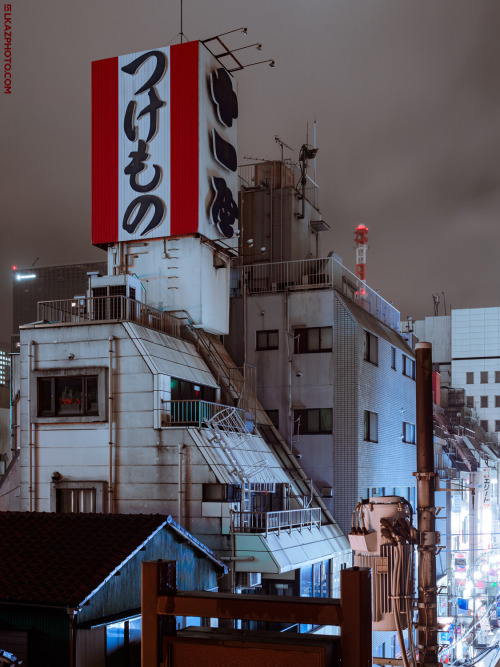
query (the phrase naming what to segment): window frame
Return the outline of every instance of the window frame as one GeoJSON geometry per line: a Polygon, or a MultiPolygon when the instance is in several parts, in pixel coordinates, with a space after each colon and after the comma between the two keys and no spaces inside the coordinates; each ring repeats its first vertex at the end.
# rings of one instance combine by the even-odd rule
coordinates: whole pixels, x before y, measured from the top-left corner
{"type": "Polygon", "coordinates": [[[293,430],[295,435],[331,435],[333,432],[333,408],[308,408],[306,409],[298,409],[294,410],[294,426],[293,430]],[[317,420],[318,422],[318,430],[312,430],[309,418],[310,416],[312,419],[314,412],[318,412],[317,420]],[[322,425],[326,421],[322,416],[322,412],[326,414],[328,410],[330,412],[330,416],[329,420],[331,425],[329,429],[324,428],[322,431],[322,425]],[[305,419],[301,418],[305,415],[305,419]]]}
{"type": "Polygon", "coordinates": [[[378,413],[366,410],[364,410],[363,415],[363,439],[365,442],[378,443],[378,413]],[[372,433],[374,429],[375,433],[372,433]]]}
{"type": "Polygon", "coordinates": [[[256,351],[275,350],[279,349],[279,329],[274,329],[272,330],[256,330],[255,347],[256,351]],[[270,335],[276,334],[277,340],[276,345],[270,344],[269,339],[270,335]],[[266,344],[262,346],[259,344],[259,335],[265,334],[266,344]]]}
{"type": "Polygon", "coordinates": [[[108,482],[104,481],[93,480],[92,482],[88,480],[84,481],[73,480],[69,481],[65,480],[53,480],[51,484],[50,493],[50,508],[51,512],[62,513],[59,508],[59,492],[64,491],[95,491],[95,508],[94,513],[107,513],[108,482]]]}
{"type": "Polygon", "coordinates": [[[391,345],[391,368],[396,371],[397,371],[397,351],[395,347],[391,345]]]}
{"type": "Polygon", "coordinates": [[[416,444],[416,425],[412,423],[403,421],[402,426],[402,438],[404,443],[411,444],[416,444]]]}
{"type": "Polygon", "coordinates": [[[466,372],[466,384],[474,384],[474,373],[473,371],[471,372],[466,372]]]}
{"type": "Polygon", "coordinates": [[[365,329],[364,354],[364,360],[374,365],[378,366],[378,337],[373,334],[369,331],[365,329]]]}
{"type": "Polygon", "coordinates": [[[488,384],[489,382],[489,371],[480,371],[480,383],[483,384],[488,384]]]}
{"type": "Polygon", "coordinates": [[[294,354],[313,354],[329,352],[333,351],[333,326],[323,326],[321,327],[306,327],[296,328],[293,330],[294,340],[294,354]],[[311,348],[310,345],[309,336],[313,331],[317,331],[319,344],[317,349],[311,348]],[[324,346],[322,340],[325,336],[327,330],[330,332],[326,343],[324,346]]]}
{"type": "Polygon", "coordinates": [[[416,377],[416,364],[414,359],[403,353],[402,358],[402,375],[411,379],[415,381],[416,377]]]}
{"type": "Polygon", "coordinates": [[[94,422],[104,422],[108,420],[107,411],[106,374],[107,367],[93,367],[83,368],[56,368],[36,371],[32,373],[31,384],[31,395],[37,398],[31,402],[31,418],[34,423],[71,423],[94,422]],[[85,379],[91,376],[97,377],[97,414],[83,414],[73,415],[55,414],[55,405],[54,408],[54,414],[48,415],[39,415],[40,405],[40,389],[41,381],[49,379],[52,380],[53,389],[50,391],[54,392],[56,378],[80,378],[85,379]]]}
{"type": "Polygon", "coordinates": [[[480,408],[488,408],[489,406],[488,395],[481,395],[480,398],[480,408]]]}

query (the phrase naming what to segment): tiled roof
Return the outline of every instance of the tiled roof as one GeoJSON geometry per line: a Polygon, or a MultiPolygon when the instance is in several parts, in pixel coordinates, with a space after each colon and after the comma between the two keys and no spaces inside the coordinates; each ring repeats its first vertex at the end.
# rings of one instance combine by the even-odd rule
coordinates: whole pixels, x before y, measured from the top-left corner
{"type": "Polygon", "coordinates": [[[167,517],[159,515],[68,514],[24,512],[0,512],[0,601],[48,605],[62,607],[77,607],[121,564],[125,561],[167,521],[167,517]]]}

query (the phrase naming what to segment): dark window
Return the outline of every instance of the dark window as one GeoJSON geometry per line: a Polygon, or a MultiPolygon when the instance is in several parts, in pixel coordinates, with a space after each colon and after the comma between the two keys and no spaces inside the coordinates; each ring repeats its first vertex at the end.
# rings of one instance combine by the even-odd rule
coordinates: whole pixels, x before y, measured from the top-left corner
{"type": "Polygon", "coordinates": [[[266,412],[273,425],[277,429],[279,429],[279,410],[266,410],[266,412]]]}
{"type": "Polygon", "coordinates": [[[324,408],[320,409],[294,410],[294,435],[323,434],[332,433],[333,426],[332,417],[332,408],[324,408]]]}
{"type": "Polygon", "coordinates": [[[474,384],[474,373],[472,372],[467,372],[466,375],[466,384],[474,384]]]}
{"type": "Polygon", "coordinates": [[[75,416],[94,416],[99,414],[98,395],[98,375],[82,376],[43,377],[38,379],[38,417],[75,416]]]}
{"type": "Polygon", "coordinates": [[[488,431],[488,420],[481,420],[480,423],[481,428],[487,433],[488,431]]]}
{"type": "Polygon", "coordinates": [[[378,442],[378,414],[373,412],[368,411],[364,411],[363,428],[363,437],[365,441],[374,442],[378,442]]]}
{"type": "Polygon", "coordinates": [[[500,407],[500,396],[496,395],[498,396],[495,396],[495,407],[500,407]]]}
{"type": "Polygon", "coordinates": [[[496,432],[500,432],[500,420],[495,420],[495,430],[496,432]]]}
{"type": "Polygon", "coordinates": [[[480,376],[480,380],[481,384],[485,384],[488,383],[488,371],[481,371],[480,376]]]}
{"type": "Polygon", "coordinates": [[[279,345],[279,334],[278,330],[262,330],[256,332],[256,350],[273,350],[278,349],[279,345]]]}
{"type": "Polygon", "coordinates": [[[202,487],[202,497],[204,502],[239,502],[241,499],[241,485],[212,483],[204,483],[202,487]]]}
{"type": "Polygon", "coordinates": [[[201,400],[209,402],[215,402],[215,388],[197,384],[175,378],[171,378],[171,401],[194,401],[201,400]]]}
{"type": "Polygon", "coordinates": [[[415,425],[407,422],[403,422],[403,441],[414,445],[416,441],[415,436],[415,425]]]}
{"type": "Polygon", "coordinates": [[[333,338],[332,327],[314,327],[312,328],[307,328],[295,329],[294,331],[295,347],[294,345],[295,354],[330,351],[333,349],[333,338]]]}
{"type": "Polygon", "coordinates": [[[391,368],[395,370],[396,370],[397,366],[396,365],[396,348],[392,347],[391,348],[391,368]]]}
{"type": "Polygon", "coordinates": [[[500,383],[500,371],[495,371],[495,383],[500,383]]]}
{"type": "Polygon", "coordinates": [[[467,396],[466,399],[466,406],[469,408],[474,408],[474,397],[472,396],[467,396]]]}
{"type": "Polygon", "coordinates": [[[369,362],[374,364],[378,364],[378,340],[376,336],[365,330],[365,344],[364,359],[369,362]]]}
{"type": "Polygon", "coordinates": [[[404,353],[402,356],[402,374],[412,379],[415,379],[415,361],[406,355],[404,353]]]}
{"type": "Polygon", "coordinates": [[[487,408],[488,406],[488,396],[481,396],[480,399],[480,407],[483,408],[487,408]]]}

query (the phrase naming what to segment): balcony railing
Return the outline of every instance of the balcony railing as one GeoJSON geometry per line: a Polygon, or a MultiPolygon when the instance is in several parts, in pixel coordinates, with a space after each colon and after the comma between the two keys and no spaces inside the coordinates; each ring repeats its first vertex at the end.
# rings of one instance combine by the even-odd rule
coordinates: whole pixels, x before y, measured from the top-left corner
{"type": "Polygon", "coordinates": [[[74,299],[40,302],[38,304],[38,320],[49,323],[66,323],[70,324],[77,323],[100,322],[112,320],[129,321],[154,329],[173,336],[180,337],[180,320],[172,315],[125,296],[104,296],[102,297],[79,297],[74,299]]]}
{"type": "Polygon", "coordinates": [[[279,535],[282,529],[290,532],[293,528],[301,530],[303,528],[321,527],[321,508],[309,508],[307,509],[298,509],[282,511],[266,512],[232,512],[232,519],[233,533],[264,533],[268,535],[270,531],[277,531],[279,535]]]}
{"type": "Polygon", "coordinates": [[[288,291],[300,291],[314,289],[335,288],[350,299],[395,331],[399,332],[400,314],[396,308],[332,257],[327,258],[270,263],[261,263],[240,267],[233,270],[231,285],[233,294],[239,294],[244,287],[249,295],[288,291]]]}
{"type": "Polygon", "coordinates": [[[168,427],[190,426],[207,428],[216,425],[226,432],[243,432],[247,433],[245,422],[245,411],[241,409],[202,400],[183,400],[165,401],[162,400],[162,425],[168,427]]]}

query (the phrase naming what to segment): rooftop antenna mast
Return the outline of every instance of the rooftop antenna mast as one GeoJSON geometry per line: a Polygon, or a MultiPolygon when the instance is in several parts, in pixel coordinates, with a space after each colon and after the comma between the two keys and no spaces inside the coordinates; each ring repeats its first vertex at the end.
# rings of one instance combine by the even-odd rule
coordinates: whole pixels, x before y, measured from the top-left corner
{"type": "Polygon", "coordinates": [[[287,144],[276,135],[275,136],[275,142],[279,144],[281,152],[281,160],[282,164],[284,159],[283,155],[284,147],[293,152],[294,152],[294,149],[287,144]]]}

